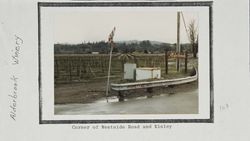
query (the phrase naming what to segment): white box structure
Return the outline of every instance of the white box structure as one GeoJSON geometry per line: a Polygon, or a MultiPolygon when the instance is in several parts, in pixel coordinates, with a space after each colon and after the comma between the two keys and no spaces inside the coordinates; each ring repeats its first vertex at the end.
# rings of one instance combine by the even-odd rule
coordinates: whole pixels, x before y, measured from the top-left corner
{"type": "Polygon", "coordinates": [[[155,79],[160,79],[161,77],[161,69],[159,68],[150,68],[146,67],[148,68],[136,68],[136,81],[139,80],[155,79]]]}
{"type": "Polygon", "coordinates": [[[135,76],[136,64],[132,63],[125,63],[124,66],[124,79],[128,79],[133,80],[135,79],[135,76]]]}

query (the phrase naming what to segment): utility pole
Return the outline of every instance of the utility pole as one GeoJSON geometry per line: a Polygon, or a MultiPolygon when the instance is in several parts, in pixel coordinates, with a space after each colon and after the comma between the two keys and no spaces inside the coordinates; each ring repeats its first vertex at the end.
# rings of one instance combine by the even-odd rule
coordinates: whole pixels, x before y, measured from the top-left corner
{"type": "Polygon", "coordinates": [[[111,67],[112,53],[114,46],[115,46],[113,40],[114,35],[115,31],[116,28],[114,26],[114,28],[110,34],[108,40],[108,41],[110,45],[109,63],[108,74],[107,80],[106,95],[106,99],[108,103],[108,94],[110,90],[109,84],[110,82],[110,73],[111,67]]]}
{"type": "MultiPolygon", "coordinates": [[[[177,12],[177,38],[176,51],[179,56],[180,53],[180,49],[181,51],[180,46],[180,12],[177,12]]],[[[179,57],[177,57],[176,62],[176,68],[179,73],[180,66],[180,62],[179,57]]]]}

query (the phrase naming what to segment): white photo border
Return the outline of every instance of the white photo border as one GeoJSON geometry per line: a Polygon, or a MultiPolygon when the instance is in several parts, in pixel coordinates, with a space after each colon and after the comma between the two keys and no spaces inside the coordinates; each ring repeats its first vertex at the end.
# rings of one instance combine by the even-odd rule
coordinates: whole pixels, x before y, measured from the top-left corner
{"type": "Polygon", "coordinates": [[[39,74],[38,78],[39,84],[39,124],[86,124],[95,123],[93,124],[100,123],[214,123],[214,98],[213,67],[213,29],[213,19],[212,15],[213,3],[212,1],[202,1],[198,2],[37,2],[38,18],[38,46],[39,74]],[[41,73],[41,8],[44,7],[178,7],[205,7],[209,8],[209,74],[210,102],[210,109],[209,114],[210,112],[209,118],[205,119],[130,119],[98,120],[46,120],[42,119],[43,115],[42,106],[42,85],[41,80],[42,82],[41,73]]]}

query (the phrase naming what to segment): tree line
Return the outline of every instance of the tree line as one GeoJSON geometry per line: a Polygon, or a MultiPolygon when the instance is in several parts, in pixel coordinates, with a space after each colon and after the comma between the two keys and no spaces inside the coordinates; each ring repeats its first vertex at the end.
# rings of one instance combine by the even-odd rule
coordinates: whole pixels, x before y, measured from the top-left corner
{"type": "MultiPolygon", "coordinates": [[[[113,50],[114,53],[133,53],[137,52],[138,53],[155,54],[164,53],[166,50],[171,51],[175,51],[176,49],[176,44],[157,42],[156,44],[154,41],[144,40],[143,41],[125,42],[119,42],[119,41],[115,43],[115,47],[113,50]]],[[[100,42],[92,42],[76,44],[59,44],[61,43],[54,44],[54,53],[57,54],[90,54],[94,52],[98,52],[100,54],[105,54],[109,53],[110,47],[110,46],[107,42],[103,41],[98,41],[100,42]]],[[[192,50],[192,44],[185,43],[187,44],[181,44],[181,47],[182,51],[186,51],[191,52],[192,50]]]]}

